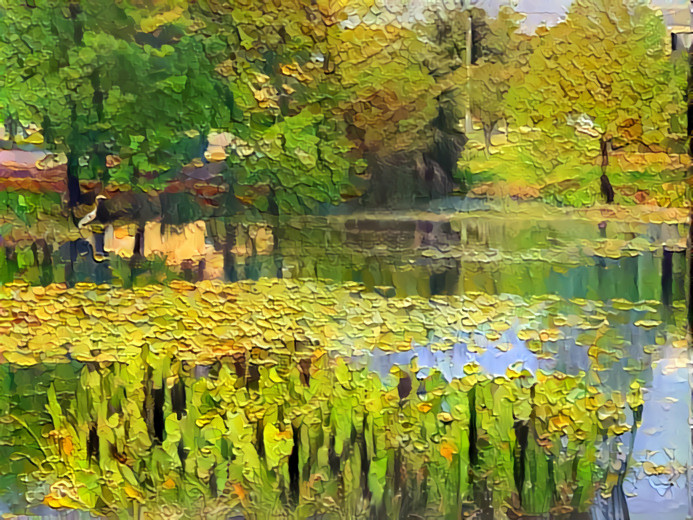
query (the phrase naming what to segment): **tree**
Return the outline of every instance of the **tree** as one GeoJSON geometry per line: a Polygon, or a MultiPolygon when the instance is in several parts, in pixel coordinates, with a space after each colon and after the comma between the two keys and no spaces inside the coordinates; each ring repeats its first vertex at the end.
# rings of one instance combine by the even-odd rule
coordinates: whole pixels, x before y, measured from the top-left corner
{"type": "Polygon", "coordinates": [[[332,30],[333,22],[322,23],[324,6],[300,0],[261,2],[257,0],[242,0],[235,2],[210,0],[196,3],[190,8],[192,18],[204,36],[208,53],[213,54],[217,72],[224,78],[225,87],[233,98],[236,106],[228,136],[228,183],[236,185],[238,196],[259,210],[274,213],[304,213],[316,210],[319,205],[339,202],[350,187],[349,176],[352,164],[345,156],[352,146],[345,135],[339,120],[333,116],[331,108],[340,95],[320,80],[330,66],[330,58],[325,46],[326,31],[332,30]]]}
{"type": "Polygon", "coordinates": [[[506,98],[511,86],[521,82],[524,75],[522,65],[526,62],[527,54],[523,38],[516,33],[522,17],[509,8],[501,8],[497,18],[488,21],[483,39],[479,45],[480,58],[471,69],[469,81],[470,105],[471,112],[482,124],[487,155],[490,151],[491,136],[500,121],[508,119],[509,114],[506,98]]]}
{"type": "Polygon", "coordinates": [[[414,32],[398,24],[395,17],[377,2],[315,1],[296,0],[267,2],[244,0],[239,2],[208,1],[195,6],[200,18],[218,31],[212,37],[225,42],[227,57],[219,67],[244,115],[232,132],[229,161],[234,177],[254,205],[283,212],[314,211],[320,203],[334,203],[358,194],[350,180],[364,171],[367,161],[372,165],[378,158],[421,147],[425,132],[432,133],[429,123],[435,116],[435,81],[419,63],[424,46],[414,32]]]}
{"type": "Polygon", "coordinates": [[[671,116],[679,109],[681,95],[675,81],[675,68],[669,59],[666,43],[666,31],[662,17],[646,5],[635,0],[575,0],[565,22],[549,29],[542,35],[529,61],[531,72],[522,84],[516,86],[510,95],[518,121],[522,124],[531,124],[548,131],[583,120],[587,124],[577,125],[576,130],[589,133],[600,140],[602,182],[607,200],[614,199],[609,194],[610,183],[606,173],[611,151],[615,148],[638,144],[652,150],[663,143],[668,133],[671,116]]]}
{"type": "Polygon", "coordinates": [[[190,139],[203,140],[211,128],[225,128],[234,107],[226,102],[217,75],[204,50],[204,44],[186,17],[187,2],[181,0],[145,6],[134,0],[115,2],[103,0],[40,0],[25,2],[2,0],[0,15],[0,106],[5,119],[39,123],[46,148],[67,154],[68,205],[73,208],[81,202],[79,178],[89,173],[106,182],[111,177],[136,183],[146,174],[151,181],[163,181],[163,174],[191,160],[182,144],[190,139]]]}

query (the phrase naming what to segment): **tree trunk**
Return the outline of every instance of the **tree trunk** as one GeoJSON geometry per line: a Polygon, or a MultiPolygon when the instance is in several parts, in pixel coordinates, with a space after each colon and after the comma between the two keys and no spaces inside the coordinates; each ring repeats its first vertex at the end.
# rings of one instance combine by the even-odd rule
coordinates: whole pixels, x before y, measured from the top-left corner
{"type": "Polygon", "coordinates": [[[473,470],[477,468],[478,464],[477,433],[476,406],[476,388],[474,385],[468,393],[469,418],[468,435],[468,447],[469,469],[469,473],[470,483],[474,481],[475,477],[473,470]]]}
{"type": "Polygon", "coordinates": [[[600,144],[602,162],[601,167],[602,171],[601,180],[601,191],[607,203],[611,204],[614,200],[614,191],[606,172],[609,162],[609,157],[610,139],[602,137],[600,144]]]}
{"type": "Polygon", "coordinates": [[[68,208],[73,208],[81,203],[81,193],[79,179],[79,159],[76,153],[71,152],[68,154],[67,171],[68,208]]]}
{"type": "Polygon", "coordinates": [[[138,225],[135,237],[135,242],[133,252],[133,256],[138,257],[144,257],[145,249],[145,231],[144,226],[138,225]]]}
{"type": "Polygon", "coordinates": [[[178,381],[174,384],[170,390],[171,405],[173,412],[175,412],[179,420],[185,415],[187,414],[186,405],[186,387],[180,375],[178,381]]]}
{"type": "Polygon", "coordinates": [[[289,486],[289,491],[291,502],[294,506],[297,506],[299,502],[300,486],[300,471],[299,467],[300,461],[299,453],[300,447],[300,436],[299,427],[294,426],[292,435],[293,439],[293,447],[288,460],[289,486]]]}
{"type": "Polygon", "coordinates": [[[81,44],[83,38],[84,32],[84,27],[83,23],[80,19],[80,17],[82,10],[78,2],[70,2],[69,7],[70,18],[73,22],[73,40],[76,45],[81,44]]]}
{"type": "Polygon", "coordinates": [[[483,126],[485,149],[487,158],[490,156],[491,140],[493,130],[496,125],[491,125],[484,123],[483,126]]]}
{"type": "Polygon", "coordinates": [[[610,140],[606,139],[603,136],[600,142],[600,147],[602,162],[601,166],[604,173],[609,163],[609,146],[610,140]]]}
{"type": "MultiPolygon", "coordinates": [[[[76,150],[74,144],[75,139],[70,139],[69,145],[70,151],[68,155],[67,172],[68,207],[72,209],[81,203],[81,194],[79,180],[79,154],[76,150]]],[[[70,2],[68,6],[69,12],[69,18],[72,22],[73,28],[73,41],[76,47],[82,44],[84,31],[83,24],[80,18],[82,11],[80,5],[76,2],[70,2]]],[[[71,118],[73,125],[73,135],[75,132],[74,125],[76,121],[76,107],[73,100],[71,103],[71,118]]],[[[73,216],[74,221],[74,211],[73,216]]]]}
{"type": "Polygon", "coordinates": [[[97,465],[99,464],[99,437],[96,423],[91,423],[89,426],[89,431],[87,439],[87,460],[91,461],[93,458],[97,465]]]}
{"type": "Polygon", "coordinates": [[[666,307],[670,307],[673,302],[673,258],[674,252],[665,246],[663,248],[661,284],[662,290],[662,296],[661,300],[663,305],[666,307]]]}
{"type": "Polygon", "coordinates": [[[515,486],[520,507],[522,505],[524,485],[526,480],[526,454],[528,445],[529,431],[529,424],[525,421],[515,421],[513,426],[516,436],[515,456],[513,462],[513,471],[515,486]]]}
{"type": "MultiPolygon", "coordinates": [[[[97,115],[97,119],[100,124],[104,122],[104,106],[107,96],[101,86],[100,69],[95,69],[90,77],[93,91],[92,102],[97,115]]],[[[110,179],[110,174],[106,159],[109,151],[104,145],[99,143],[94,148],[92,161],[95,161],[95,166],[97,177],[102,183],[102,189],[106,189],[105,188],[110,179]]]]}
{"type": "Polygon", "coordinates": [[[92,231],[94,239],[94,250],[95,254],[102,256],[106,256],[105,245],[105,237],[104,228],[101,226],[94,226],[95,229],[92,231]]]}
{"type": "Polygon", "coordinates": [[[226,280],[230,282],[236,282],[238,278],[236,267],[236,260],[235,255],[232,251],[236,244],[236,225],[227,216],[225,227],[225,238],[223,252],[223,267],[226,280]]]}

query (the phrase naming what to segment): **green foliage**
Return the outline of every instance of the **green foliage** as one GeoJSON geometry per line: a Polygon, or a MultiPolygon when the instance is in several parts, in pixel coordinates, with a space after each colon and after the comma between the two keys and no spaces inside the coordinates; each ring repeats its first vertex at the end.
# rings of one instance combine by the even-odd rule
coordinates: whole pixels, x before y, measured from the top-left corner
{"type": "Polygon", "coordinates": [[[45,218],[49,216],[54,216],[55,208],[60,204],[60,198],[59,194],[53,193],[39,194],[23,191],[14,191],[4,190],[0,192],[0,209],[4,215],[14,214],[20,221],[26,225],[36,224],[39,215],[45,218]]]}
{"type": "Polygon", "coordinates": [[[217,101],[215,72],[205,53],[202,40],[188,30],[189,22],[182,17],[184,2],[156,8],[143,8],[134,3],[117,3],[94,0],[66,3],[45,0],[32,7],[18,2],[4,2],[0,14],[0,53],[2,64],[0,91],[0,104],[5,117],[40,124],[47,148],[68,154],[68,176],[77,176],[82,169],[94,170],[100,179],[139,182],[140,174],[165,172],[190,160],[179,152],[178,145],[190,130],[205,134],[213,127],[225,127],[230,108],[217,101]],[[121,158],[117,166],[108,168],[106,158],[109,154],[121,158]]]}
{"type": "MultiPolygon", "coordinates": [[[[404,7],[377,0],[200,1],[175,0],[150,5],[136,1],[85,0],[20,2],[0,2],[0,116],[15,142],[41,144],[53,151],[66,154],[70,205],[79,199],[79,178],[164,190],[182,167],[205,156],[210,135],[220,136],[229,167],[224,174],[229,189],[217,200],[230,216],[239,209],[235,198],[263,213],[310,213],[362,194],[368,177],[376,189],[401,185],[411,192],[427,183],[428,194],[451,191],[460,151],[469,136],[460,131],[460,118],[471,115],[482,125],[488,154],[492,135],[501,120],[543,131],[547,140],[528,142],[537,167],[560,177],[561,156],[572,147],[579,157],[586,148],[580,133],[605,142],[603,156],[616,149],[661,151],[674,146],[684,129],[682,93],[685,88],[685,58],[669,56],[662,16],[636,0],[576,0],[566,21],[532,36],[518,33],[521,15],[503,8],[494,20],[478,9],[428,5],[420,19],[412,20],[404,7]]],[[[555,186],[554,180],[540,174],[541,182],[555,186]]]]}
{"type": "Polygon", "coordinates": [[[241,185],[240,191],[261,211],[277,206],[274,211],[291,213],[313,211],[321,204],[338,202],[345,196],[359,195],[349,176],[364,172],[364,154],[377,152],[385,154],[417,146],[422,130],[435,115],[431,90],[433,81],[418,64],[416,57],[424,49],[412,31],[388,24],[383,17],[375,16],[353,27],[336,22],[367,13],[370,6],[336,2],[312,3],[297,1],[270,3],[249,0],[235,5],[199,5],[201,20],[214,20],[217,39],[228,42],[226,54],[236,56],[236,60],[227,58],[219,64],[218,71],[226,78],[240,111],[230,147],[233,179],[241,185]]]}
{"type": "Polygon", "coordinates": [[[525,40],[517,32],[521,17],[510,8],[502,8],[499,13],[498,18],[488,23],[488,33],[483,41],[483,56],[471,69],[468,88],[471,113],[482,123],[487,153],[490,148],[491,135],[500,121],[505,119],[507,131],[507,122],[511,115],[506,99],[511,86],[522,82],[527,71],[522,68],[526,63],[528,56],[525,40]]]}

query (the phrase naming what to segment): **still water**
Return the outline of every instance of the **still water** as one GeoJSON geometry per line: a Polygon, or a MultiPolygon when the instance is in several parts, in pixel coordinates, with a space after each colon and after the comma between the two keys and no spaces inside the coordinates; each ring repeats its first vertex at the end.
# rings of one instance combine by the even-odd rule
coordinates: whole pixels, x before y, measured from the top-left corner
{"type": "MultiPolygon", "coordinates": [[[[63,362],[3,363],[0,378],[3,396],[0,435],[5,511],[74,519],[83,515],[155,518],[502,518],[685,519],[688,511],[690,454],[688,358],[685,339],[685,231],[683,225],[593,221],[568,217],[531,218],[476,211],[467,214],[410,216],[372,215],[247,224],[207,221],[195,255],[173,263],[155,255],[121,254],[94,234],[59,245],[41,243],[6,249],[0,268],[4,282],[23,281],[35,286],[64,283],[78,291],[83,283],[108,284],[127,292],[145,285],[212,280],[321,280],[337,295],[341,283],[356,282],[385,310],[366,310],[371,327],[388,320],[390,307],[413,298],[408,316],[416,322],[420,307],[456,301],[459,316],[506,308],[501,318],[457,328],[453,321],[433,328],[403,351],[382,348],[360,349],[341,323],[352,324],[348,301],[335,316],[334,345],[310,345],[289,355],[280,349],[222,357],[213,363],[144,352],[135,362],[87,361],[66,353],[63,362]],[[314,348],[327,348],[329,355],[318,357],[314,348]],[[91,510],[82,513],[48,506],[91,510]],[[329,408],[346,410],[346,419],[329,408]]],[[[6,323],[23,316],[4,298],[6,323]]],[[[113,310],[116,315],[123,293],[116,293],[113,310]]]]}
{"type": "MultiPolygon", "coordinates": [[[[550,220],[502,215],[494,212],[472,212],[459,217],[431,214],[419,218],[378,216],[331,218],[307,218],[280,223],[230,224],[214,220],[195,224],[195,237],[182,228],[169,227],[168,232],[160,226],[150,233],[161,244],[145,257],[131,254],[135,236],[130,236],[108,249],[101,234],[85,232],[83,238],[55,245],[40,241],[4,247],[0,259],[0,281],[7,282],[17,279],[33,284],[93,282],[129,286],[179,279],[220,279],[232,281],[265,277],[325,279],[337,282],[355,281],[371,289],[400,297],[463,294],[467,291],[516,294],[524,297],[545,294],[600,300],[623,298],[633,301],[652,299],[668,303],[684,299],[685,245],[683,225],[622,222],[599,223],[581,219],[557,218],[550,220]],[[181,238],[198,243],[186,248],[190,258],[180,254],[181,238]],[[178,256],[172,266],[164,257],[178,256]],[[166,233],[170,241],[158,237],[166,233]]],[[[125,232],[134,235],[134,227],[126,228],[125,232]]]]}

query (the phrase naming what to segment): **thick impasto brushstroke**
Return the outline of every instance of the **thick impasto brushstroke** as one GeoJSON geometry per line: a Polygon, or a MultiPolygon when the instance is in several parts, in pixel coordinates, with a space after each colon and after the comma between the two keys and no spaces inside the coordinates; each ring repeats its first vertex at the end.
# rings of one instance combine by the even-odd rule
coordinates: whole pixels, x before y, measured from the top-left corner
{"type": "Polygon", "coordinates": [[[691,402],[689,346],[691,323],[691,62],[692,35],[685,4],[624,0],[568,0],[559,2],[348,0],[0,0],[0,415],[0,514],[9,518],[392,520],[625,520],[690,518],[691,402]]]}

